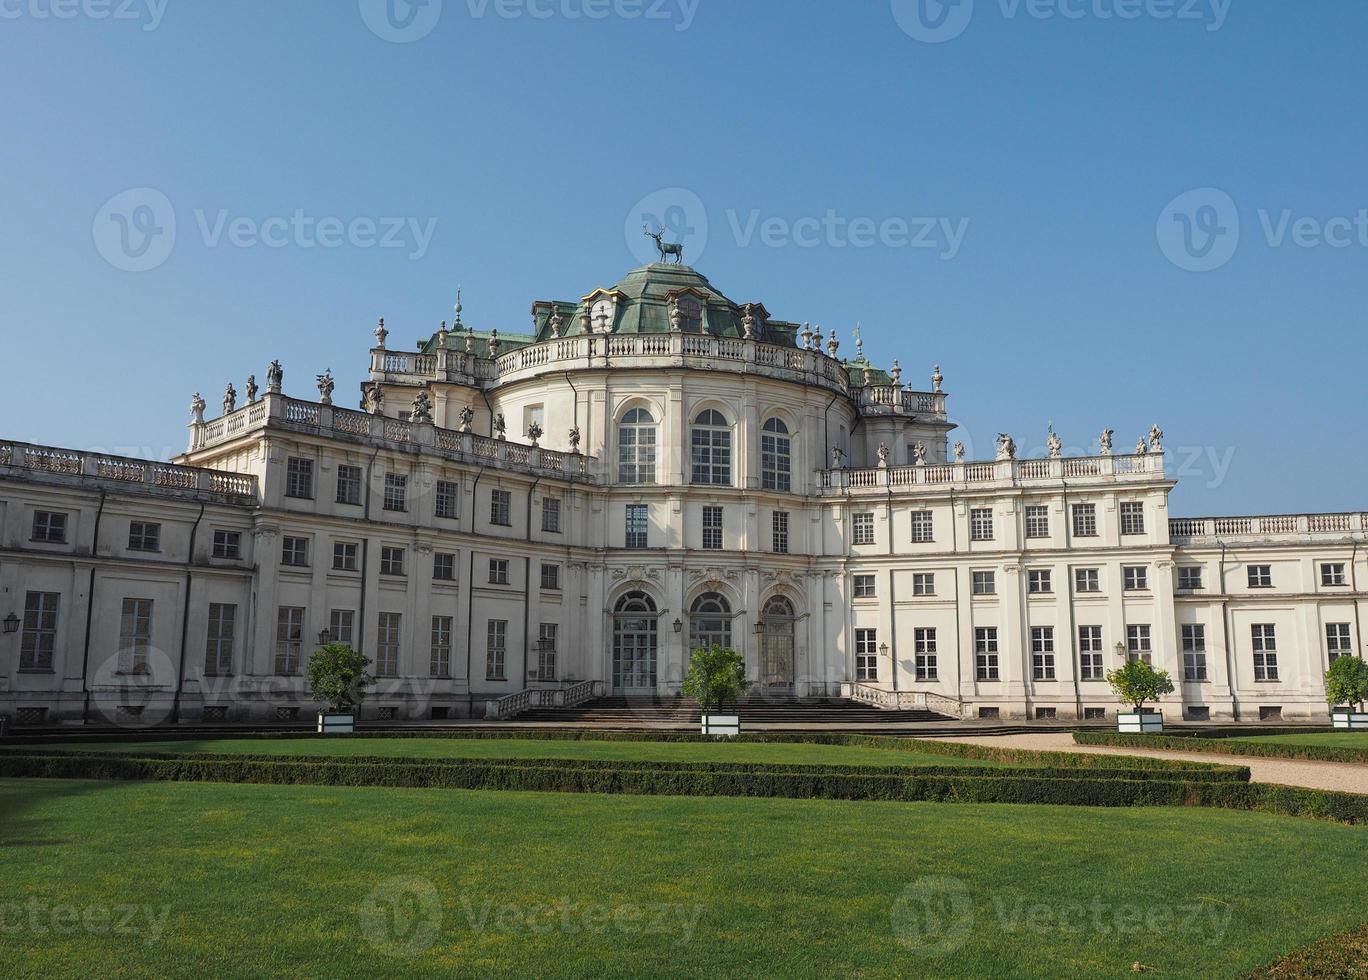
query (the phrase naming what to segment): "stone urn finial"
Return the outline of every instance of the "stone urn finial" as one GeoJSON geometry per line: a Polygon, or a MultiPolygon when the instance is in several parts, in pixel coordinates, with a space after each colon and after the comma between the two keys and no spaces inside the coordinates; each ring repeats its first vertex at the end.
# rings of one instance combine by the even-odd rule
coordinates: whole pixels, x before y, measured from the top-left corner
{"type": "Polygon", "coordinates": [[[944,379],[942,374],[940,365],[936,364],[933,368],[932,382],[933,388],[933,392],[941,392],[944,379]]]}
{"type": "Polygon", "coordinates": [[[895,386],[900,388],[902,372],[899,361],[895,358],[890,375],[895,386]]]}
{"type": "Polygon", "coordinates": [[[388,335],[388,331],[385,326],[385,320],[383,317],[379,319],[378,325],[374,333],[376,340],[376,345],[378,349],[384,349],[386,345],[386,340],[388,335]]]}

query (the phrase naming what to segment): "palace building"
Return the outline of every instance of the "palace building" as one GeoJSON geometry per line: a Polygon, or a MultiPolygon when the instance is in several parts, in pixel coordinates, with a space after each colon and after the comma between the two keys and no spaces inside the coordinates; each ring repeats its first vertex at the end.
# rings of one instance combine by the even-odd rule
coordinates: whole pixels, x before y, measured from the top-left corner
{"type": "Polygon", "coordinates": [[[773,317],[760,301],[735,303],[687,265],[656,263],[573,301],[536,301],[528,334],[472,330],[456,317],[417,349],[394,350],[380,321],[359,411],[333,404],[330,376],[286,389],[278,364],[210,420],[196,395],[187,452],[169,464],[0,441],[0,711],[18,725],[77,722],[130,724],[305,720],[314,709],[303,671],[319,642],[345,641],[372,658],[378,683],[362,717],[416,720],[497,717],[614,695],[668,697],[677,692],[691,650],[713,642],[743,651],[757,696],[928,710],[952,718],[1095,718],[1117,710],[1103,675],[1129,658],[1145,658],[1171,673],[1178,690],[1160,706],[1169,720],[1325,719],[1324,669],[1333,657],[1363,652],[1368,513],[1198,518],[1171,517],[1162,433],[1156,428],[1132,451],[1113,452],[1106,432],[1096,455],[1066,458],[1054,436],[1044,458],[1019,458],[1012,438],[1000,436],[992,459],[970,460],[955,439],[939,368],[923,391],[841,349],[836,337],[773,317]]]}

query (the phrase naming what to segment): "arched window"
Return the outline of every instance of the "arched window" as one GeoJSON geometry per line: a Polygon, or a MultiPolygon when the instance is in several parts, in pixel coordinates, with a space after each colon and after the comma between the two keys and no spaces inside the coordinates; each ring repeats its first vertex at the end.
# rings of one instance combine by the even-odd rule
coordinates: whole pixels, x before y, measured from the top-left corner
{"type": "Polygon", "coordinates": [[[655,602],[645,593],[637,591],[625,594],[616,604],[614,612],[613,681],[615,691],[622,693],[654,693],[657,677],[658,620],[655,602]]]}
{"type": "Polygon", "coordinates": [[[716,485],[731,485],[731,432],[725,418],[716,410],[706,410],[696,417],[692,433],[692,480],[693,484],[716,485]]]}
{"type": "Polygon", "coordinates": [[[731,608],[725,597],[715,592],[701,594],[691,606],[689,619],[690,651],[704,649],[714,645],[726,648],[731,648],[731,608]]]}
{"type": "Polygon", "coordinates": [[[680,326],[681,332],[699,333],[702,329],[702,307],[699,301],[693,297],[685,296],[678,299],[676,303],[680,316],[680,326]]]}
{"type": "Polygon", "coordinates": [[[643,408],[636,408],[626,413],[619,425],[618,436],[619,460],[619,482],[625,484],[653,484],[656,478],[656,461],[657,431],[654,419],[649,411],[643,408]]]}
{"type": "Polygon", "coordinates": [[[781,419],[772,418],[764,423],[761,441],[762,489],[783,492],[791,492],[791,440],[787,426],[781,419]]]}

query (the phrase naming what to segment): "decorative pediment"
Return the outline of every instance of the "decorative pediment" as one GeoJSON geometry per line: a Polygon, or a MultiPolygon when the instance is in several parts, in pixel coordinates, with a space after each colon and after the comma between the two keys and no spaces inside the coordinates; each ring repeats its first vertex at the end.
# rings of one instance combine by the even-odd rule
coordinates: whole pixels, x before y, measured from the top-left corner
{"type": "Polygon", "coordinates": [[[612,570],[611,577],[614,582],[628,580],[635,582],[646,582],[647,580],[659,582],[662,576],[659,568],[639,565],[624,567],[617,567],[612,570]]]}
{"type": "Polygon", "coordinates": [[[807,578],[807,574],[800,571],[778,570],[780,571],[767,571],[763,573],[762,578],[766,583],[771,583],[790,588],[796,587],[807,578]]]}
{"type": "Polygon", "coordinates": [[[581,303],[587,303],[592,304],[602,299],[605,299],[615,304],[625,303],[631,297],[619,290],[611,290],[600,287],[595,290],[581,299],[581,303]]]}
{"type": "Polygon", "coordinates": [[[705,569],[693,569],[690,573],[690,581],[694,583],[705,582],[715,586],[724,582],[736,582],[739,577],[739,571],[733,568],[710,567],[705,569]]]}

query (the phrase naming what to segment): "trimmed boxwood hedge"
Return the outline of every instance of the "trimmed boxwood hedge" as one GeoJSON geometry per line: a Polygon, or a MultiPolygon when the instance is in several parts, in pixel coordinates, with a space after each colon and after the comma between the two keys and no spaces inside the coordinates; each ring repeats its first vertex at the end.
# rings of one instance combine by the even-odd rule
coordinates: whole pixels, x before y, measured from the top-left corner
{"type": "Polygon", "coordinates": [[[1173,751],[1301,760],[1368,764],[1368,750],[1336,746],[1303,745],[1243,740],[1234,737],[1210,738],[1187,736],[1148,735],[1111,732],[1074,732],[1073,737],[1076,744],[1164,750],[1173,751]]]}
{"type": "Polygon", "coordinates": [[[15,752],[0,754],[0,777],[201,781],[348,786],[401,787],[700,796],[732,796],[822,799],[1037,804],[1096,806],[1204,806],[1251,810],[1359,824],[1368,823],[1368,796],[1240,782],[1110,778],[1098,779],[1076,773],[1070,778],[1035,778],[978,770],[975,775],[902,775],[694,770],[675,768],[584,767],[575,765],[527,766],[473,762],[434,765],[428,762],[268,761],[260,759],[206,760],[190,756],[162,759],[89,754],[27,755],[15,752]]]}

